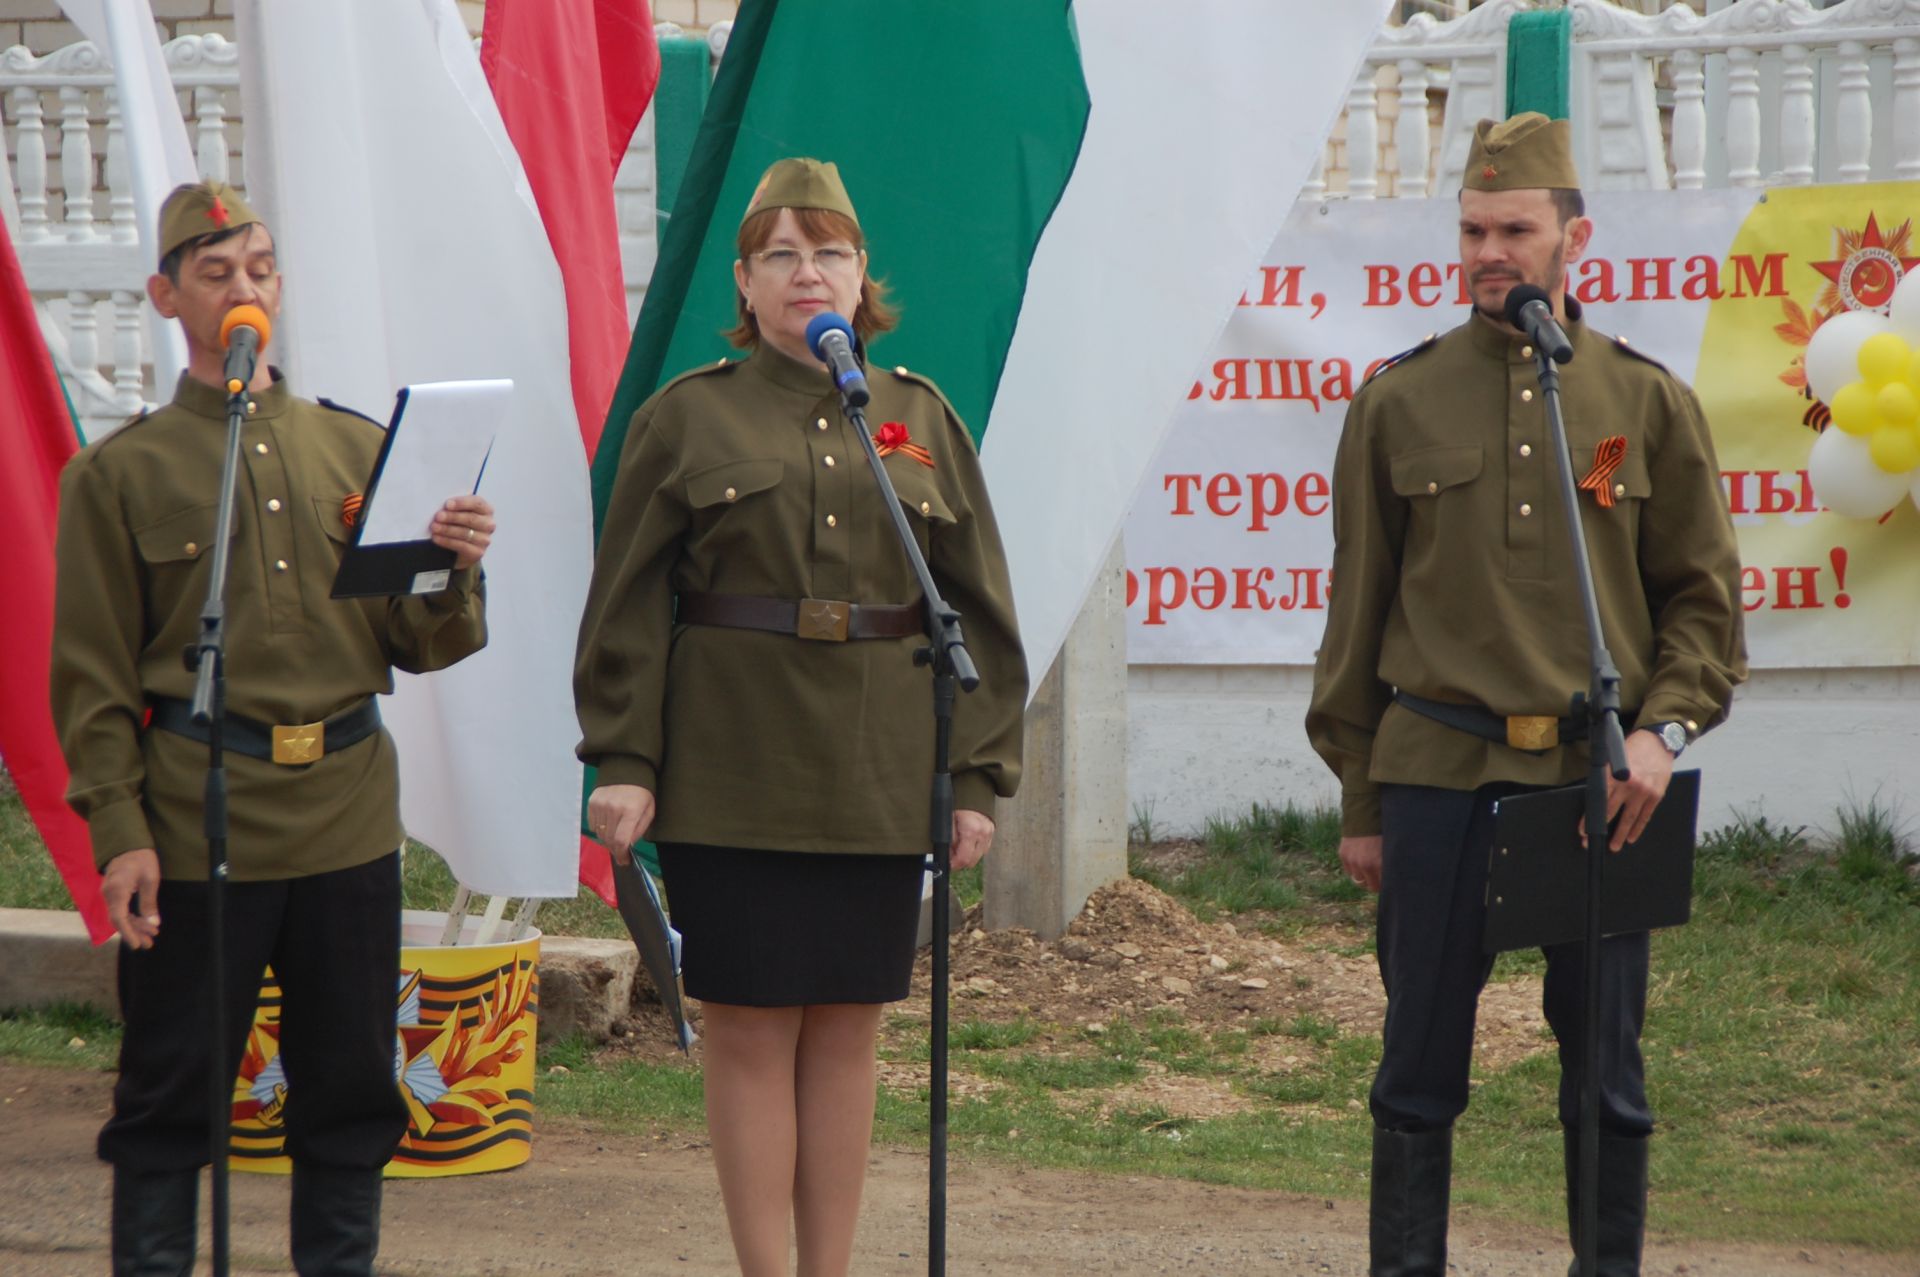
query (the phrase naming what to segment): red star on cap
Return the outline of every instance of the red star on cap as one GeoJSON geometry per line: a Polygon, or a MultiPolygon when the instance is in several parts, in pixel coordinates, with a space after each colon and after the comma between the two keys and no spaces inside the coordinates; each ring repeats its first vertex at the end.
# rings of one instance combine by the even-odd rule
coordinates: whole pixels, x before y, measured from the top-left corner
{"type": "Polygon", "coordinates": [[[1498,175],[1498,171],[1493,165],[1488,165],[1483,168],[1482,173],[1483,180],[1494,180],[1498,175]]]}
{"type": "Polygon", "coordinates": [[[215,196],[211,205],[205,215],[218,227],[225,229],[232,217],[220,197],[215,196]]]}

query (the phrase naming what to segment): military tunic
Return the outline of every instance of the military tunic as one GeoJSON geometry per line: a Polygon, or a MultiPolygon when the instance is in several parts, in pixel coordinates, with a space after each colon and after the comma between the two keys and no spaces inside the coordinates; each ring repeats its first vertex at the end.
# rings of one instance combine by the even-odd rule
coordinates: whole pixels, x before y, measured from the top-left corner
{"type": "MultiPolygon", "coordinates": [[[[1589,684],[1587,640],[1533,352],[1525,341],[1476,316],[1372,378],[1350,405],[1335,464],[1333,590],[1307,725],[1312,744],[1342,781],[1344,835],[1377,834],[1382,781],[1469,791],[1492,781],[1569,784],[1587,770],[1584,741],[1534,754],[1464,733],[1393,703],[1395,688],[1436,701],[1481,706],[1499,715],[1566,715],[1571,694],[1589,684]]],[[[1624,727],[1679,720],[1698,733],[1721,721],[1746,670],[1737,549],[1704,416],[1692,391],[1662,367],[1584,326],[1570,300],[1567,333],[1577,355],[1562,371],[1563,405],[1576,480],[1588,473],[1602,441],[1624,436],[1626,455],[1610,479],[1611,506],[1582,490],[1580,501],[1606,639],[1620,672],[1624,727]]]]}
{"type": "MultiPolygon", "coordinates": [[[[191,698],[196,678],[181,655],[197,638],[208,582],[226,428],[225,391],[183,375],[172,403],[84,449],[63,471],[57,548],[56,643],[52,665],[52,706],[72,775],[68,800],[87,821],[99,865],[131,849],[156,847],[167,879],[205,879],[206,850],[201,821],[207,747],[181,735],[142,727],[148,697],[191,698]]],[[[271,724],[313,723],[392,688],[392,667],[418,673],[449,666],[485,645],[483,590],[477,569],[457,570],[443,593],[392,599],[332,600],[328,593],[349,532],[342,501],[366,485],[384,433],[367,419],[296,398],[280,380],[257,394],[245,425],[226,592],[228,710],[271,724]]],[[[391,853],[402,841],[395,746],[384,730],[306,766],[286,766],[228,750],[230,876],[236,880],[279,879],[345,869],[391,853]]]]}
{"type": "MultiPolygon", "coordinates": [[[[601,784],[631,783],[655,790],[658,812],[649,836],[661,842],[807,852],[924,854],[929,848],[927,783],[933,752],[929,673],[910,659],[921,638],[814,641],[778,633],[675,622],[675,595],[692,592],[881,604],[917,604],[919,588],[828,375],[764,345],[747,359],[699,369],[666,385],[637,412],[628,435],[604,526],[581,632],[575,680],[583,760],[597,767],[601,784]]],[[[951,752],[957,806],[987,813],[1018,784],[1027,676],[1002,549],[971,438],[933,384],[903,370],[870,372],[869,429],[900,422],[934,462],[930,467],[899,450],[883,460],[938,585],[960,614],[982,685],[956,700],[951,752]]]]}

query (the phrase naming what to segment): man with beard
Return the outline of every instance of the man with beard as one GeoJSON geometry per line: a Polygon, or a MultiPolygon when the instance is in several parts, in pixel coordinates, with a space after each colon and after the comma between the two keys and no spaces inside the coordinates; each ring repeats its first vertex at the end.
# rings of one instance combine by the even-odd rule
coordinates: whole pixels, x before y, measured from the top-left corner
{"type": "MultiPolygon", "coordinates": [[[[1444,1274],[1453,1122],[1466,1108],[1476,1003],[1492,964],[1481,948],[1494,803],[1503,796],[1582,780],[1588,770],[1584,725],[1563,720],[1572,693],[1588,686],[1588,649],[1532,344],[1502,318],[1508,291],[1524,283],[1545,289],[1577,355],[1563,372],[1564,412],[1605,634],[1619,668],[1630,781],[1608,783],[1613,851],[1640,837],[1686,744],[1723,719],[1746,670],[1735,541],[1706,423],[1693,392],[1658,364],[1587,328],[1565,278],[1593,234],[1573,167],[1568,124],[1533,113],[1478,124],[1459,199],[1460,258],[1474,308],[1463,324],[1393,361],[1353,398],[1335,462],[1333,593],[1306,726],[1314,746],[1343,782],[1342,862],[1355,881],[1379,893],[1378,959],[1388,998],[1381,1063],[1370,1098],[1374,1122],[1371,1235],[1373,1277],[1444,1274]]],[[[1648,935],[1609,937],[1601,947],[1599,1268],[1608,1277],[1640,1273],[1650,1115],[1639,1043],[1646,1002],[1648,935]]],[[[1543,1009],[1559,1043],[1570,1222],[1576,1176],[1584,946],[1548,947],[1543,1009]]]]}

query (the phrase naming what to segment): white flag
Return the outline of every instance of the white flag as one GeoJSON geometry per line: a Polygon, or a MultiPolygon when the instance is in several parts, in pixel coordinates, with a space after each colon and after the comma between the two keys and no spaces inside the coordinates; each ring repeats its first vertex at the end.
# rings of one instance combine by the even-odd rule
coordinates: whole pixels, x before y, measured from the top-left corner
{"type": "Polygon", "coordinates": [[[238,6],[250,200],[273,229],[286,282],[284,313],[272,347],[298,395],[329,397],[384,421],[399,387],[414,382],[511,377],[513,402],[490,456],[481,491],[496,506],[500,533],[485,560],[489,645],[451,670],[402,681],[385,710],[400,751],[403,817],[410,834],[441,852],[462,882],[483,893],[570,897],[576,892],[582,774],[572,752],[579,735],[570,695],[572,658],[592,557],[587,466],[569,386],[566,313],[561,278],[520,166],[452,0],[244,0],[238,6]]]}
{"type": "Polygon", "coordinates": [[[1017,324],[985,436],[982,458],[1010,563],[1020,626],[1036,688],[1085,599],[1119,529],[1135,487],[1156,453],[1191,383],[1315,165],[1366,50],[1386,18],[1389,0],[1257,4],[1239,0],[1185,0],[1175,16],[1163,0],[1101,0],[1072,7],[1091,109],[1078,163],[1032,260],[1017,324]]]}

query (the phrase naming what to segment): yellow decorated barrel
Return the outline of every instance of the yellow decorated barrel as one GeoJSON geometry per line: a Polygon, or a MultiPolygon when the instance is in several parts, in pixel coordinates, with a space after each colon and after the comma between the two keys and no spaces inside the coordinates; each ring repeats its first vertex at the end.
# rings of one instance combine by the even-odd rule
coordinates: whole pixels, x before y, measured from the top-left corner
{"type": "MultiPolygon", "coordinates": [[[[396,1078],[410,1114],[407,1130],[385,1174],[389,1177],[438,1177],[507,1169],[524,1163],[530,1155],[537,1028],[539,931],[531,929],[523,939],[477,944],[480,919],[466,919],[460,945],[440,945],[446,915],[408,910],[403,915],[401,964],[397,977],[396,1078]]],[[[278,1053],[280,990],[269,968],[234,1087],[229,1164],[235,1170],[284,1174],[292,1169],[284,1150],[283,1112],[288,1088],[278,1053]]]]}

